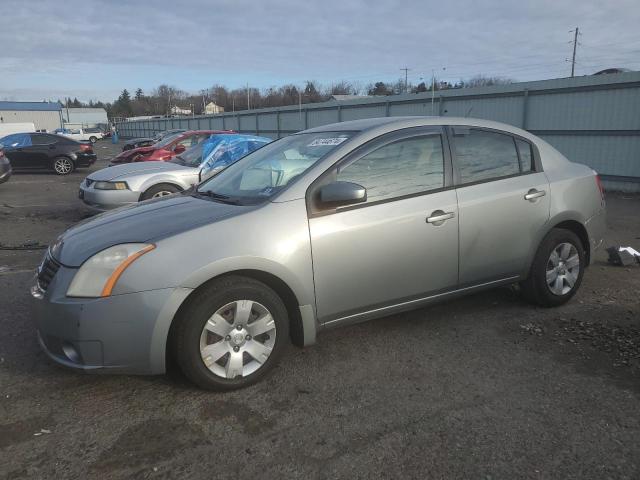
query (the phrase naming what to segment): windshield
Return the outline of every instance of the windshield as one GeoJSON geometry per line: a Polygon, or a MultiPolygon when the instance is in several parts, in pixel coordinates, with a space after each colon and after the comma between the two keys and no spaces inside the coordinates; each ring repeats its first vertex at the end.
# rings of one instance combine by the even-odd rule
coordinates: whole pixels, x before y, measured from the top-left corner
{"type": "Polygon", "coordinates": [[[155,147],[159,148],[163,148],[169,145],[181,135],[180,133],[176,133],[166,137],[157,143],[156,142],[155,147]]]}
{"type": "Polygon", "coordinates": [[[203,147],[205,142],[201,142],[179,155],[168,161],[172,163],[195,168],[199,166],[202,161],[203,151],[203,147]]]}
{"type": "Polygon", "coordinates": [[[296,178],[353,135],[353,132],[318,132],[292,135],[271,143],[248,155],[209,180],[201,184],[195,194],[205,195],[218,200],[230,203],[247,205],[261,203],[267,200],[282,190],[296,178]]]}

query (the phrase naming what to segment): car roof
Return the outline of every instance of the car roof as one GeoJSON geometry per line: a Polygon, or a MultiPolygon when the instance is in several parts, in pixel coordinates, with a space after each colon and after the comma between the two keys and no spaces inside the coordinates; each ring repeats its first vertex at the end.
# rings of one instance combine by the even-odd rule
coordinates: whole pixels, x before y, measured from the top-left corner
{"type": "Polygon", "coordinates": [[[534,139],[534,137],[526,131],[514,126],[494,121],[475,118],[452,117],[438,116],[404,116],[400,117],[383,117],[346,121],[338,123],[324,125],[305,130],[304,133],[351,131],[355,131],[362,132],[375,130],[378,135],[389,131],[405,128],[424,126],[445,126],[450,125],[483,127],[496,129],[534,139]]]}

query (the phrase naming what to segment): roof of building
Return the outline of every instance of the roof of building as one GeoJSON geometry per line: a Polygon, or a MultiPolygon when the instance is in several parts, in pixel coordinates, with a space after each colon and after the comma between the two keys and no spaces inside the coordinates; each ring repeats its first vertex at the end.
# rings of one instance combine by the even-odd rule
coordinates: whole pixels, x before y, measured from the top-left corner
{"type": "Polygon", "coordinates": [[[62,107],[61,103],[55,102],[22,102],[4,101],[0,101],[0,110],[7,111],[60,111],[62,107]]]}
{"type": "Polygon", "coordinates": [[[106,110],[103,108],[78,107],[64,107],[65,110],[67,110],[72,113],[106,113],[106,110]]]}

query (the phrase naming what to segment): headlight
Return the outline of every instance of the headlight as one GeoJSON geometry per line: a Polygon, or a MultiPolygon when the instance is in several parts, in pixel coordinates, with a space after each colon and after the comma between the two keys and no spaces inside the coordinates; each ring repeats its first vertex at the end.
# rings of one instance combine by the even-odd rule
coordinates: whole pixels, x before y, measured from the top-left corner
{"type": "Polygon", "coordinates": [[[101,181],[97,181],[94,185],[94,189],[109,190],[128,190],[129,188],[127,183],[122,181],[114,182],[101,181]]]}
{"type": "Polygon", "coordinates": [[[110,296],[116,283],[124,271],[139,257],[155,248],[153,244],[132,243],[112,246],[94,255],[83,264],[75,275],[67,292],[68,297],[88,297],[93,298],[110,296]]]}

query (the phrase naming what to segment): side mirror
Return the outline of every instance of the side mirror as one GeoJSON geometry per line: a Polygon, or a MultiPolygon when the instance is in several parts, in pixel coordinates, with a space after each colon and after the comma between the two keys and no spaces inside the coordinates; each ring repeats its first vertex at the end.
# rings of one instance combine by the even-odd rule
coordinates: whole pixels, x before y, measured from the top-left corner
{"type": "Polygon", "coordinates": [[[185,145],[179,144],[174,147],[174,152],[175,154],[179,154],[183,153],[186,149],[185,145]]]}
{"type": "Polygon", "coordinates": [[[336,181],[321,187],[319,191],[319,203],[324,207],[332,208],[366,202],[367,198],[366,188],[358,184],[344,181],[336,181]]]}

